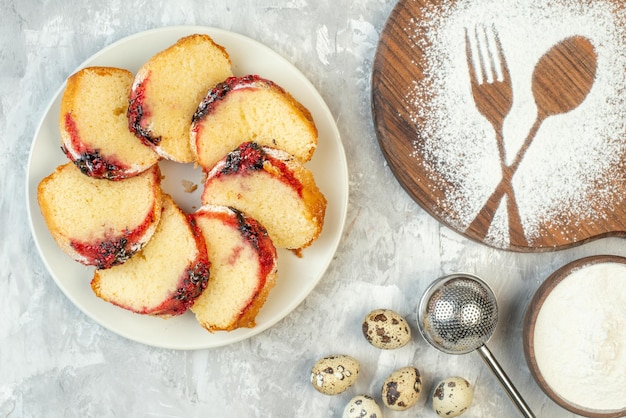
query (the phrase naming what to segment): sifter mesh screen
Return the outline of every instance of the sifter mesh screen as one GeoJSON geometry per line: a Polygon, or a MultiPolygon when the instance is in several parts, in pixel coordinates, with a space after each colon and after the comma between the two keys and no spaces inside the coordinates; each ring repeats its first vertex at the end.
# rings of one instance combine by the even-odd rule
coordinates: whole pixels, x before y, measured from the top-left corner
{"type": "Polygon", "coordinates": [[[420,322],[424,335],[429,342],[437,348],[445,352],[456,354],[468,353],[477,349],[487,341],[494,331],[497,324],[498,309],[495,297],[489,288],[482,282],[467,276],[452,277],[432,288],[422,309],[420,322]]]}

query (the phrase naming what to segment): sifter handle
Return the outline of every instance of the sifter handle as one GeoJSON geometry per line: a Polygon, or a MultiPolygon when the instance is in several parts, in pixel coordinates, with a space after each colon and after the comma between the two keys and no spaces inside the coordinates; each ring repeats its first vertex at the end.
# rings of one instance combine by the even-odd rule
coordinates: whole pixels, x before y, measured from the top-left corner
{"type": "Polygon", "coordinates": [[[523,399],[497,361],[486,345],[482,344],[477,350],[483,359],[498,379],[506,391],[509,397],[515,404],[522,415],[527,418],[535,418],[535,416],[523,399]]]}

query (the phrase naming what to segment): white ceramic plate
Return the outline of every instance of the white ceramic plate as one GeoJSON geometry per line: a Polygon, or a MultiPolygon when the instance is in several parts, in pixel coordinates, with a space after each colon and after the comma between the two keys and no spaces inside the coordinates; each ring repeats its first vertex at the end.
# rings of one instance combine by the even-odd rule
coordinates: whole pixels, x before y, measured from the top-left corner
{"type": "MultiPolygon", "coordinates": [[[[36,195],[39,182],[61,164],[67,161],[60,149],[58,122],[60,103],[65,84],[61,86],[43,117],[34,137],[28,163],[27,180],[27,203],[33,236],[44,263],[59,287],[75,305],[99,324],[120,335],[135,341],[154,346],[177,349],[198,349],[227,345],[253,336],[269,328],[287,315],[302,302],[323,276],[334,255],[342,235],[348,205],[348,179],[347,164],[339,133],[333,117],[320,94],[299,70],[271,49],[249,38],[219,29],[191,26],[180,26],[155,29],[129,36],[105,48],[84,62],[80,67],[100,65],[120,67],[135,72],[151,56],[173,44],[181,37],[195,33],[206,33],[227,49],[232,61],[234,75],[257,74],[278,83],[309,109],[313,116],[319,131],[319,143],[313,158],[306,166],[314,173],[318,186],[328,200],[324,229],[319,239],[303,251],[303,257],[299,258],[290,252],[279,250],[279,276],[276,285],[258,316],[256,327],[212,334],[200,327],[191,312],[168,320],[135,314],[102,301],[93,294],[90,285],[93,269],[74,262],[59,249],[48,231],[38,206],[36,195]]],[[[191,211],[200,206],[200,172],[191,165],[162,162],[161,166],[166,177],[162,185],[164,190],[172,195],[183,209],[191,211]],[[181,179],[189,180],[199,185],[195,193],[184,192],[181,179]]]]}

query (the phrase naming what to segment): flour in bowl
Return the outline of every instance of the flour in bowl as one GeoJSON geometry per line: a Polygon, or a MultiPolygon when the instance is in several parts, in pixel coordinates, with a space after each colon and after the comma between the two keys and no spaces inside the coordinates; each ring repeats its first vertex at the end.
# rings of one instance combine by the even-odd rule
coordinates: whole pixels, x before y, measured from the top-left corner
{"type": "Polygon", "coordinates": [[[554,392],[569,403],[588,410],[613,411],[626,409],[626,265],[614,262],[587,265],[576,270],[556,285],[545,300],[537,316],[534,332],[534,352],[538,368],[542,376],[554,392]]]}

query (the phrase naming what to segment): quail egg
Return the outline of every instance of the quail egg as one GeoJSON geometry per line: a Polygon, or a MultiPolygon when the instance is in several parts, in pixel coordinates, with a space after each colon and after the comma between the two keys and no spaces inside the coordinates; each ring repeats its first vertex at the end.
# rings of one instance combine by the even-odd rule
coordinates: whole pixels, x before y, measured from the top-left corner
{"type": "Polygon", "coordinates": [[[417,368],[408,366],[398,369],[391,373],[383,383],[382,392],[382,398],[384,405],[393,410],[400,411],[405,410],[415,405],[420,397],[422,389],[422,384],[420,372],[417,368]]]}
{"type": "Polygon", "coordinates": [[[395,311],[388,309],[376,309],[366,315],[362,324],[362,331],[364,336],[369,343],[378,348],[385,349],[397,349],[407,344],[411,338],[411,333],[409,325],[403,317],[395,311]]]}
{"type": "Polygon", "coordinates": [[[472,404],[473,398],[473,389],[468,381],[461,377],[449,377],[440,382],[434,389],[432,403],[433,408],[438,415],[442,417],[456,417],[466,412],[472,404]]]}
{"type": "Polygon", "coordinates": [[[334,355],[325,357],[317,361],[312,368],[310,378],[311,383],[315,389],[324,394],[333,395],[343,392],[351,386],[355,382],[360,370],[360,366],[357,360],[347,355],[334,355]]]}
{"type": "Polygon", "coordinates": [[[357,395],[350,400],[343,411],[342,418],[381,418],[383,417],[381,408],[371,396],[365,395],[357,395]]]}

